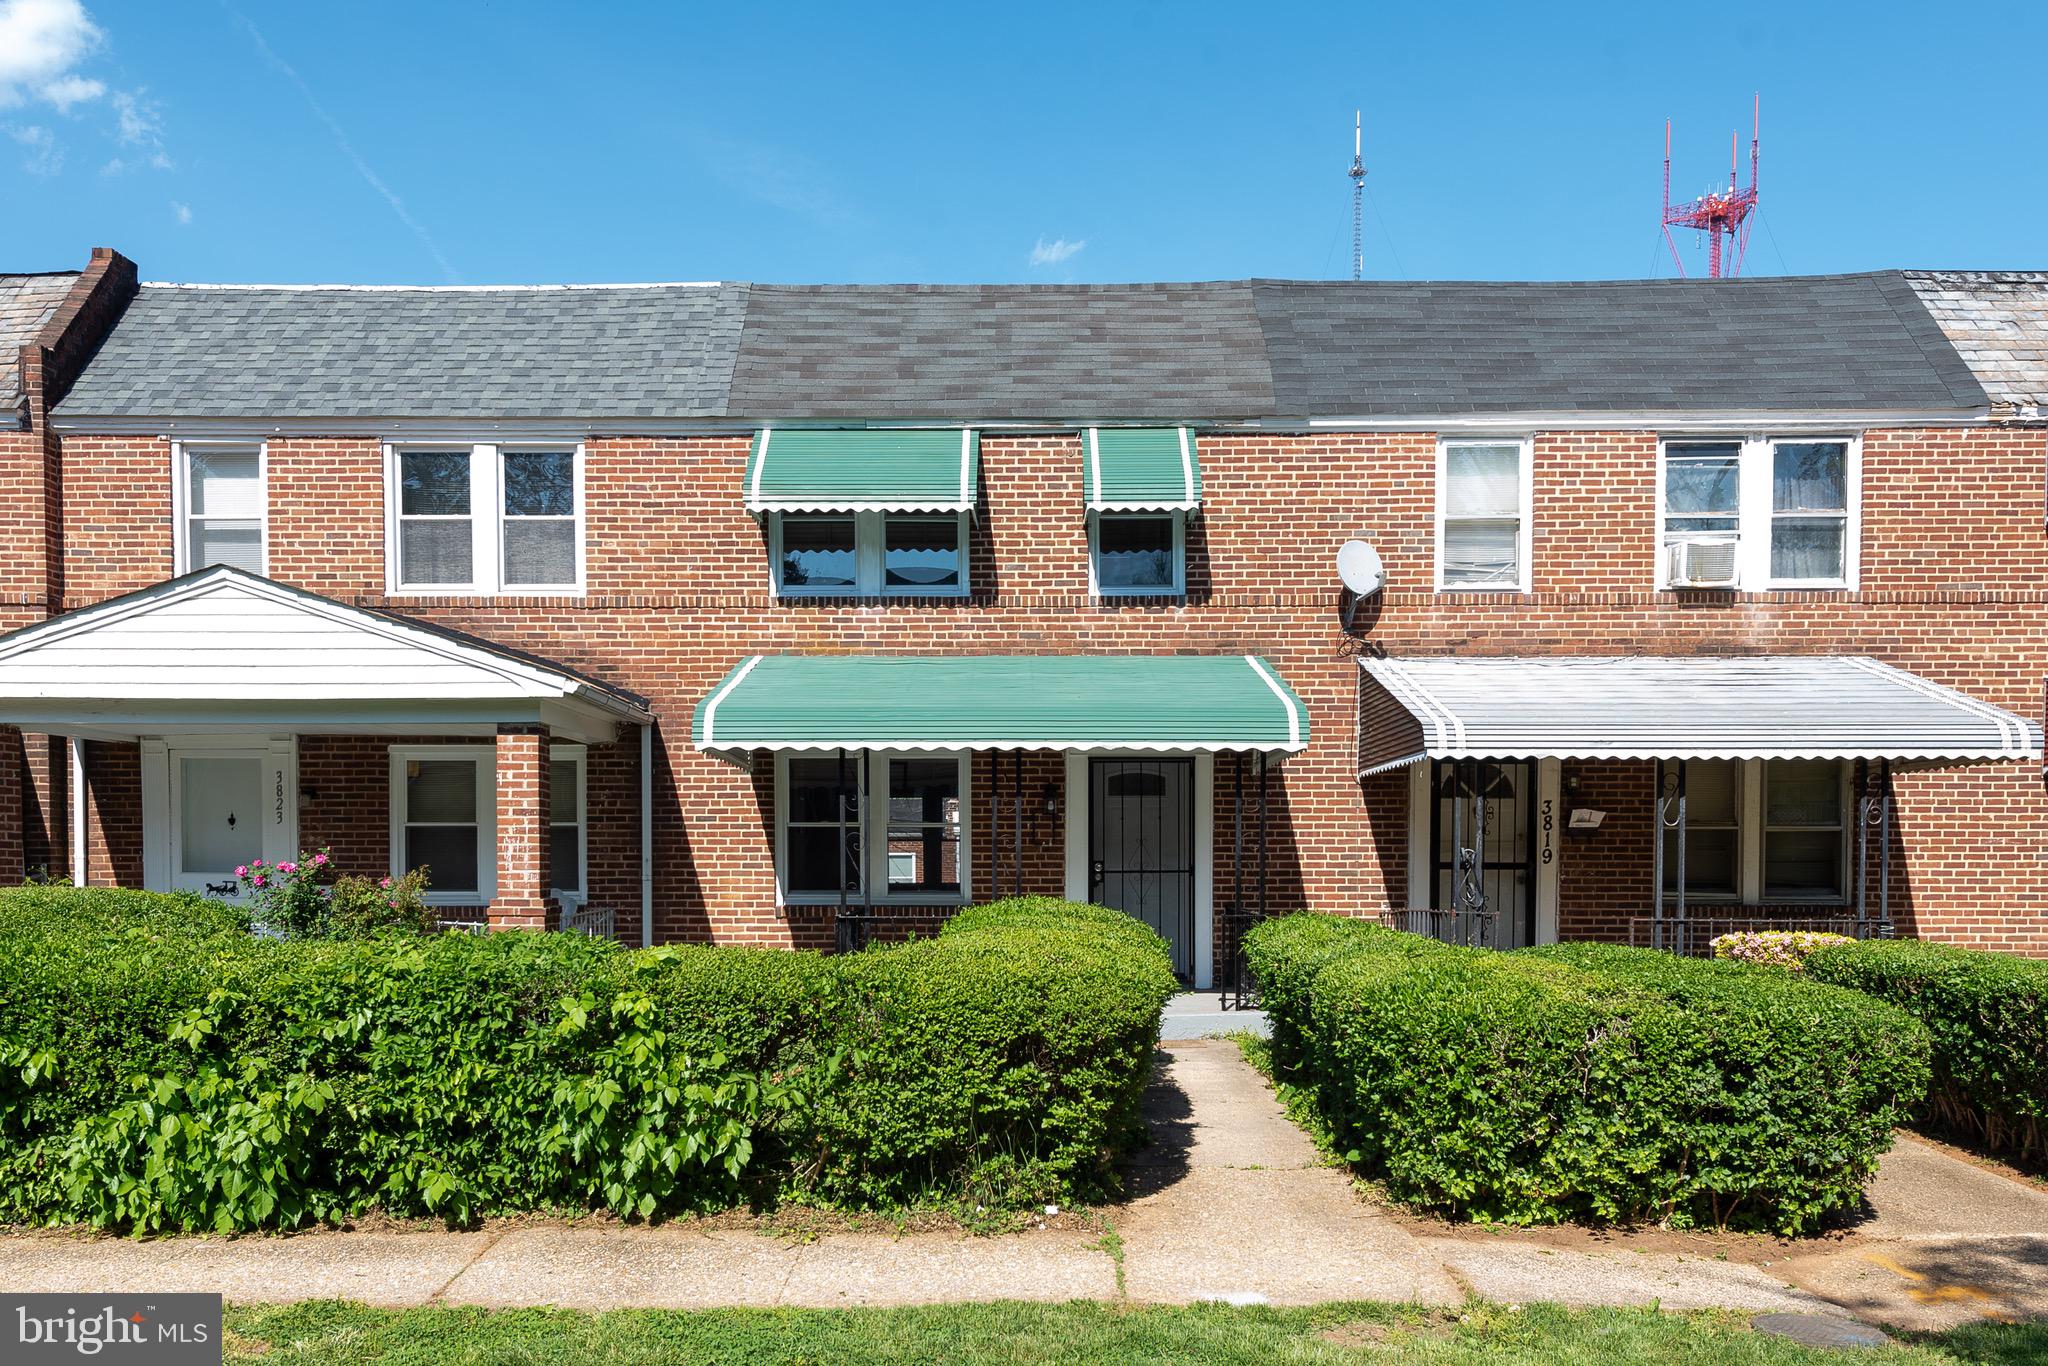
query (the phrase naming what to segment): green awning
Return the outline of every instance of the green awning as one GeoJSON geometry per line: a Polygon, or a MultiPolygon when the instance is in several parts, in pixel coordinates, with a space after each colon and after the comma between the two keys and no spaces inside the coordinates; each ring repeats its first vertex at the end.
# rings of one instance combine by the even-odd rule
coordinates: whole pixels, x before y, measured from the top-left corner
{"type": "Polygon", "coordinates": [[[1201,504],[1201,478],[1194,434],[1189,427],[1164,428],[1089,428],[1085,444],[1085,483],[1089,511],[1142,511],[1193,510],[1201,504]]]}
{"type": "Polygon", "coordinates": [[[874,748],[962,750],[1125,749],[1147,752],[1231,751],[1298,752],[1308,744],[1308,718],[1302,702],[1265,661],[1253,656],[918,656],[778,655],[747,657],[696,708],[692,735],[698,749],[722,752],[874,748]]]}
{"type": "Polygon", "coordinates": [[[978,435],[971,428],[863,430],[762,429],[755,438],[746,473],[745,500],[749,511],[971,511],[979,498],[978,435]]]}

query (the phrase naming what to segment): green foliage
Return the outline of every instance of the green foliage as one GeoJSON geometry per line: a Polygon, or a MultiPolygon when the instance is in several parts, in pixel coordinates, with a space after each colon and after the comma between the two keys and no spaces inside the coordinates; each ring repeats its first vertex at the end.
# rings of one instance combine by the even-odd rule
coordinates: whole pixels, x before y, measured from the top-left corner
{"type": "Polygon", "coordinates": [[[371,1210],[463,1222],[522,1211],[603,1209],[637,1219],[799,1193],[859,1204],[970,1194],[991,1205],[1099,1189],[1133,1118],[1171,978],[1158,937],[1116,913],[1047,902],[973,910],[937,939],[841,958],[757,949],[680,947],[634,952],[583,935],[519,934],[282,939],[251,935],[237,913],[196,899],[35,888],[0,895],[0,1222],[78,1221],[135,1230],[288,1228],[371,1210]]]}
{"type": "Polygon", "coordinates": [[[1274,1024],[1274,1057],[1284,1076],[1311,1091],[1348,1159],[1383,1180],[1397,1198],[1484,1220],[1709,1223],[1797,1232],[1858,1199],[1895,1124],[1927,1076],[1927,1038],[1906,1016],[1854,994],[1733,964],[1693,962],[1643,950],[1577,945],[1507,954],[1457,948],[1328,917],[1290,916],[1255,928],[1246,945],[1274,1024]]]}
{"type": "Polygon", "coordinates": [[[843,1084],[829,1092],[819,1117],[818,1188],[831,1199],[857,1203],[897,1203],[927,1189],[966,1190],[991,1206],[1033,1202],[1069,1191],[1085,1196],[1101,1192],[1112,1177],[1110,1158],[1136,1129],[1138,1102],[1149,1073],[1162,1007],[1176,988],[1164,940],[1122,913],[1044,898],[1027,898],[967,910],[934,938],[842,959],[845,1037],[853,1061],[843,1084]]]}
{"type": "Polygon", "coordinates": [[[1806,961],[1810,977],[1877,996],[1916,1017],[1932,1033],[1933,1081],[1926,1106],[1934,1122],[1968,1141],[2036,1163],[2048,1158],[2048,962],[1916,940],[1858,942],[1817,952],[1806,961]]]}
{"type": "Polygon", "coordinates": [[[293,938],[361,938],[388,930],[425,933],[434,929],[435,917],[425,900],[427,880],[424,870],[411,870],[397,879],[339,875],[325,848],[271,865],[259,858],[234,870],[247,889],[253,921],[273,933],[293,938]]]}

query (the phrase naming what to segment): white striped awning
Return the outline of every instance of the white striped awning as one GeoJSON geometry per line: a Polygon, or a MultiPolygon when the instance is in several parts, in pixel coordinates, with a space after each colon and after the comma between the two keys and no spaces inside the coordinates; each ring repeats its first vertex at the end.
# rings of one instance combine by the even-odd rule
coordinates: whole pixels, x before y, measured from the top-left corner
{"type": "Polygon", "coordinates": [[[1867,657],[1840,656],[1467,658],[1362,658],[1360,777],[1431,759],[1658,759],[1835,758],[1940,766],[2041,758],[2041,730],[2012,713],[1867,657]]]}

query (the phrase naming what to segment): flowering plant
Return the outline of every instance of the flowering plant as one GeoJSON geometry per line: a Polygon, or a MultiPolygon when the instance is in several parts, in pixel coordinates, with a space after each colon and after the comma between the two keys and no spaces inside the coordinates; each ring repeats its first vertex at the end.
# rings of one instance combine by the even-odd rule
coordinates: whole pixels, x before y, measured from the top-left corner
{"type": "Polygon", "coordinates": [[[1838,934],[1810,931],[1744,931],[1721,935],[1712,940],[1713,955],[1718,959],[1732,960],[1760,966],[1780,967],[1795,972],[1804,970],[1805,958],[1819,949],[1854,942],[1847,937],[1838,934]]]}
{"type": "Polygon", "coordinates": [[[247,892],[253,922],[271,933],[293,938],[358,938],[389,928],[424,932],[432,928],[433,917],[423,898],[428,883],[423,872],[410,872],[397,880],[387,877],[375,881],[361,876],[338,874],[327,849],[270,864],[259,858],[234,870],[247,892]]]}

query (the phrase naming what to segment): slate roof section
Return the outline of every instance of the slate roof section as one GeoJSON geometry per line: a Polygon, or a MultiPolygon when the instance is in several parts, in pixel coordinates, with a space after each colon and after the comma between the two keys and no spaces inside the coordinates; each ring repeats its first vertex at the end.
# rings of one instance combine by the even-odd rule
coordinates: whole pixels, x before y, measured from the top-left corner
{"type": "Polygon", "coordinates": [[[1075,286],[753,286],[728,411],[749,419],[1175,419],[1251,417],[1273,412],[1270,373],[1250,292],[1241,284],[1159,284],[1075,286]]]}
{"type": "Polygon", "coordinates": [[[1253,282],[1273,371],[1277,411],[1283,415],[1385,417],[1465,414],[1956,409],[1982,408],[1987,399],[1898,272],[1835,276],[1552,283],[1398,282],[1253,282]]]}
{"type": "Polygon", "coordinates": [[[79,275],[76,271],[30,274],[0,274],[0,417],[12,413],[22,399],[19,359],[20,347],[34,341],[61,303],[79,275]]]}
{"type": "Polygon", "coordinates": [[[507,288],[290,288],[145,284],[60,407],[66,416],[579,419],[709,417],[722,414],[745,306],[746,287],[731,284],[507,288]]]}
{"type": "Polygon", "coordinates": [[[1906,279],[1990,397],[1998,415],[2023,419],[2048,418],[2048,272],[1996,271],[1915,271],[1905,272],[1906,279]]]}

